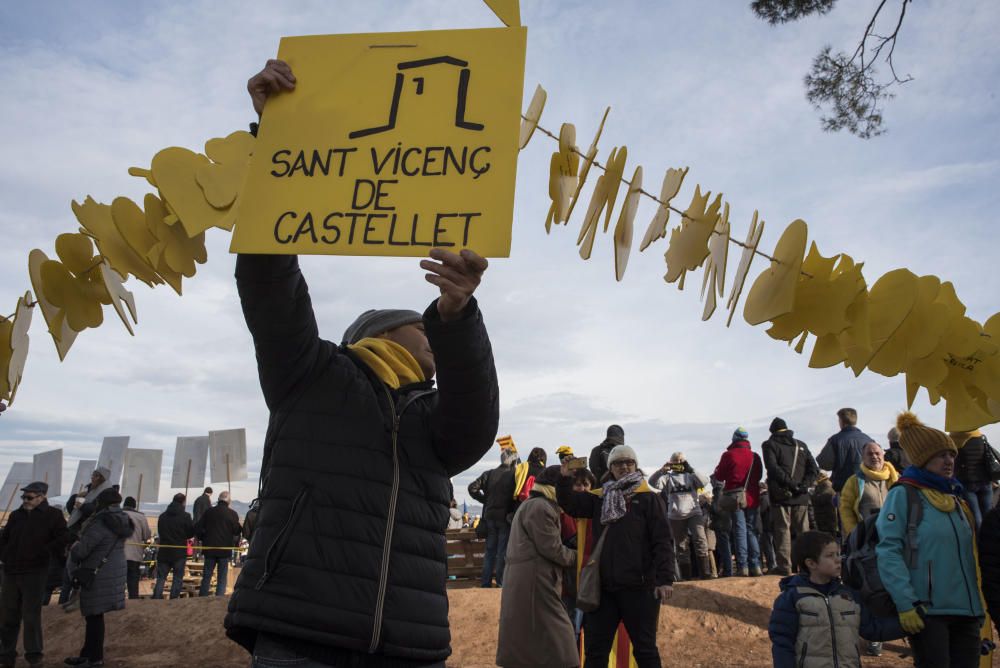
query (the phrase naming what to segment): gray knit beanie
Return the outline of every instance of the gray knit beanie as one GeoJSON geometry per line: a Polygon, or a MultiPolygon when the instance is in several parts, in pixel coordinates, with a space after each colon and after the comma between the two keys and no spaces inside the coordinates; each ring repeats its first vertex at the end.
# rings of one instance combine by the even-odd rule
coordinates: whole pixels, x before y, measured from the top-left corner
{"type": "Polygon", "coordinates": [[[344,334],[343,341],[348,344],[354,344],[364,338],[371,337],[405,325],[422,322],[422,314],[411,310],[387,309],[376,310],[372,309],[364,312],[348,327],[344,334]]]}

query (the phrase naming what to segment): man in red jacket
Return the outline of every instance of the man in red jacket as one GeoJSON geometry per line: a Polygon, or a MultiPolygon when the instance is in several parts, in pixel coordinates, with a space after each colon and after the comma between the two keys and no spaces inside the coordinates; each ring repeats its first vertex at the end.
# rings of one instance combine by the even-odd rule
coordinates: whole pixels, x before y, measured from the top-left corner
{"type": "MultiPolygon", "coordinates": [[[[762,576],[760,553],[756,526],[758,509],[759,485],[763,470],[763,465],[759,456],[752,452],[747,431],[741,427],[735,430],[731,442],[716,468],[713,477],[724,485],[723,494],[738,494],[743,490],[745,501],[745,507],[737,509],[733,514],[735,533],[735,548],[738,572],[742,576],[762,576]]],[[[724,536],[722,560],[723,572],[731,572],[730,560],[725,549],[726,541],[724,536]]]]}

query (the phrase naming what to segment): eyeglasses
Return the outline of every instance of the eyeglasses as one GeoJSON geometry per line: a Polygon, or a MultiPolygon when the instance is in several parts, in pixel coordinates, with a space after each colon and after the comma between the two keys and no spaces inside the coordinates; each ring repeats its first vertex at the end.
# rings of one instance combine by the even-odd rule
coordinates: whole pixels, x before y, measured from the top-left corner
{"type": "Polygon", "coordinates": [[[636,464],[635,460],[629,459],[620,459],[612,462],[611,466],[620,466],[624,467],[629,466],[635,466],[636,464]]]}
{"type": "Polygon", "coordinates": [[[20,498],[25,501],[29,501],[29,502],[34,500],[39,497],[38,496],[29,494],[25,494],[20,498]]]}

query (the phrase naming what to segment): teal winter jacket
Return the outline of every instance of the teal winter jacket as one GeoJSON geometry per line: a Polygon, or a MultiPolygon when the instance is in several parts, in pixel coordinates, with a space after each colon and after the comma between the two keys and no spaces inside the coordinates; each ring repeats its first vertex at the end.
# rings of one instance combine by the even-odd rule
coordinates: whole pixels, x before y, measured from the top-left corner
{"type": "Polygon", "coordinates": [[[908,568],[904,556],[908,520],[907,497],[903,484],[897,484],[889,492],[876,522],[879,539],[876,549],[879,574],[885,587],[900,612],[910,610],[919,602],[925,606],[928,615],[947,615],[985,617],[979,590],[975,552],[974,531],[960,506],[950,513],[939,511],[927,499],[923,493],[919,494],[923,514],[917,529],[915,568],[908,568]]]}

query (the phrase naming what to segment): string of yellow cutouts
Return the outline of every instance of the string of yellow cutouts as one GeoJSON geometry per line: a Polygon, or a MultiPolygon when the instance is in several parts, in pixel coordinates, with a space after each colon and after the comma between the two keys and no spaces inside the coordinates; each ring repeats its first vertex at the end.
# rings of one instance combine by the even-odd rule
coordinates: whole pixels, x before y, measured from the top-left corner
{"type": "Polygon", "coordinates": [[[634,222],[640,197],[645,196],[659,204],[640,244],[640,252],[666,235],[670,211],[680,214],[681,222],[669,232],[665,280],[684,288],[686,273],[704,266],[701,294],[705,301],[703,321],[714,315],[717,297],[723,297],[729,243],[743,248],[727,303],[730,326],[755,254],[770,260],[770,265],[754,281],[744,303],[743,317],[751,326],[769,322],[768,334],[802,352],[809,334],[816,338],[808,364],[816,369],[842,364],[858,375],[865,369],[890,377],[905,373],[908,406],[912,404],[920,388],[926,388],[932,404],[946,400],[946,428],[954,431],[969,430],[1000,420],[1000,312],[981,324],[968,316],[951,283],[898,268],[883,275],[869,288],[862,272],[863,265],[845,254],[822,257],[814,241],[807,252],[807,223],[797,219],[785,228],[771,255],[758,249],[765,225],[755,210],[745,242],[730,237],[729,204],[696,186],[690,205],[683,211],[671,204],[682,185],[689,168],[671,168],[665,172],[659,198],[643,188],[643,167],[635,167],[631,179],[625,178],[627,147],[613,147],[604,165],[597,161],[598,145],[610,108],[606,109],[588,151],[577,148],[575,126],[564,122],[558,135],[539,125],[547,95],[539,85],[522,117],[520,148],[524,149],[536,129],[560,144],[550,161],[549,194],[551,201],[545,224],[549,233],[553,225],[568,224],[592,166],[600,170],[577,240],[582,259],[590,259],[602,212],[606,234],[621,185],[628,187],[613,233],[616,280],[622,280],[632,247],[634,222]]]}
{"type": "Polygon", "coordinates": [[[239,189],[245,175],[254,139],[248,132],[236,132],[226,137],[208,141],[203,155],[175,146],[156,153],[149,169],[131,168],[128,173],[145,178],[159,193],[146,195],[142,207],[127,198],[117,197],[109,206],[87,197],[81,205],[74,200],[71,207],[81,227],[77,232],[60,234],[55,241],[56,259],[51,259],[40,249],[31,250],[28,259],[29,278],[37,300],[28,292],[19,299],[14,315],[0,319],[0,400],[13,404],[28,354],[32,309],[38,305],[62,361],[80,332],[100,326],[104,322],[103,306],[111,305],[131,335],[138,318],[133,294],[123,286],[130,276],[152,287],[166,284],[181,296],[183,279],[195,276],[197,264],[206,263],[205,230],[214,227],[231,230],[235,221],[239,189]]]}

